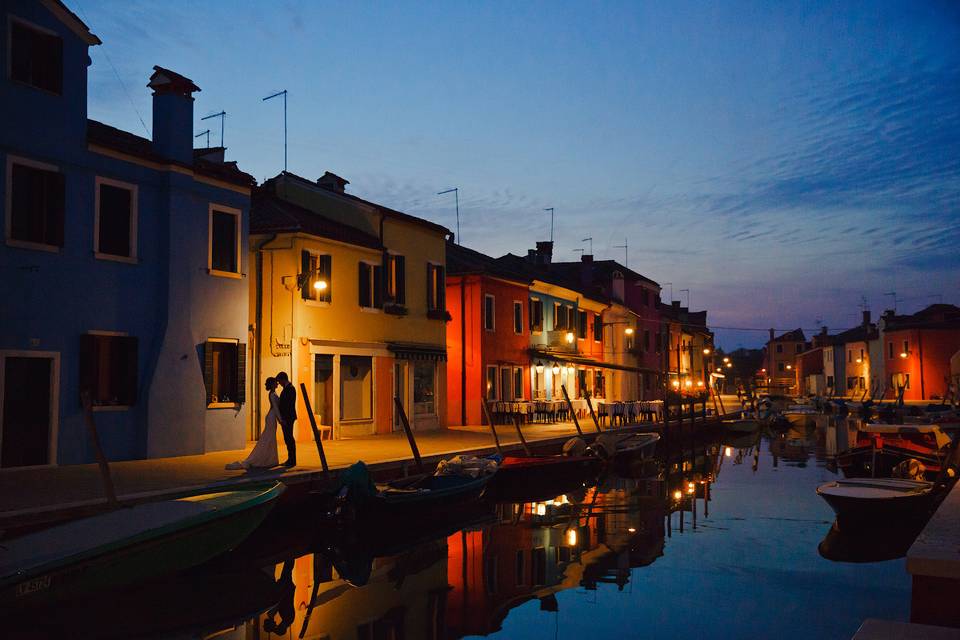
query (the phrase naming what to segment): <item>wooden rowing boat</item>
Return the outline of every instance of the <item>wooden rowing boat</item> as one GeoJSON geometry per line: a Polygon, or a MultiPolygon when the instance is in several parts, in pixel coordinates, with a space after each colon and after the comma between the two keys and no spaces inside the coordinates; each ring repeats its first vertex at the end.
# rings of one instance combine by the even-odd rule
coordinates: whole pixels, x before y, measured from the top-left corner
{"type": "Polygon", "coordinates": [[[884,478],[854,478],[834,480],[817,487],[817,492],[836,513],[838,529],[881,526],[891,524],[900,525],[925,519],[929,516],[934,497],[934,483],[925,481],[884,478]]]}

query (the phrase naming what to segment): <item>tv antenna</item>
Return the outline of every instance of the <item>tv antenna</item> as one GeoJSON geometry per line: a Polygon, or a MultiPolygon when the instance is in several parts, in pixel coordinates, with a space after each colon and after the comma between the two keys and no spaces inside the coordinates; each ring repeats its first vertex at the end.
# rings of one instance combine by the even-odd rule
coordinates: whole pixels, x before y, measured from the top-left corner
{"type": "Polygon", "coordinates": [[[544,211],[549,211],[551,215],[550,232],[550,241],[553,242],[554,238],[554,207],[550,207],[548,208],[544,208],[544,211]]]}
{"type": "Polygon", "coordinates": [[[194,136],[194,139],[198,138],[205,135],[206,137],[206,147],[209,148],[210,146],[209,137],[210,139],[210,130],[208,127],[208,129],[199,133],[194,136]]]}
{"type": "Polygon", "coordinates": [[[201,121],[219,117],[221,120],[221,135],[220,146],[224,148],[224,127],[226,112],[222,110],[221,112],[209,115],[202,118],[201,117],[201,121]]]}
{"type": "Polygon", "coordinates": [[[283,97],[283,132],[284,140],[283,138],[284,146],[284,172],[287,172],[287,94],[288,92],[286,89],[276,92],[262,99],[263,102],[279,96],[283,97]]]}
{"type": "Polygon", "coordinates": [[[686,304],[688,311],[690,308],[690,289],[681,289],[680,292],[681,293],[687,292],[687,306],[686,304]]]}
{"type": "Polygon", "coordinates": [[[628,240],[625,238],[623,245],[617,245],[612,248],[621,248],[625,250],[625,261],[624,266],[629,268],[628,261],[628,240]]]}
{"type": "Polygon", "coordinates": [[[460,238],[460,229],[459,206],[459,197],[458,193],[459,191],[458,187],[454,187],[437,193],[437,195],[444,195],[453,192],[455,196],[456,224],[456,243],[461,245],[460,238]]]}
{"type": "Polygon", "coordinates": [[[575,248],[571,251],[575,252],[579,252],[581,255],[582,256],[584,252],[584,249],[580,248],[575,248]]]}
{"type": "Polygon", "coordinates": [[[582,242],[589,242],[589,254],[593,256],[593,249],[592,244],[593,240],[592,236],[587,238],[583,239],[582,242]]]}
{"type": "Polygon", "coordinates": [[[896,306],[897,302],[896,293],[892,291],[893,292],[889,292],[882,294],[886,296],[891,296],[892,304],[893,311],[896,312],[896,306]]]}

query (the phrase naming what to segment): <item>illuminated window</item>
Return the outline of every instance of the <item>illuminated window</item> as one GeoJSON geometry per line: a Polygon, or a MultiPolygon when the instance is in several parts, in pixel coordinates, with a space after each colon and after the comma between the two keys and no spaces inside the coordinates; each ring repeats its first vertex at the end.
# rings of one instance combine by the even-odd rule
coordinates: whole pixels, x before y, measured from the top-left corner
{"type": "Polygon", "coordinates": [[[427,285],[428,289],[427,306],[429,312],[443,312],[446,310],[445,305],[445,270],[443,266],[429,263],[427,265],[427,285]]]}
{"type": "Polygon", "coordinates": [[[405,305],[405,256],[399,255],[389,254],[386,259],[387,278],[386,287],[386,300],[397,305],[405,305]]]}
{"type": "Polygon", "coordinates": [[[133,406],[136,402],[138,378],[138,341],[136,337],[113,335],[85,334],[80,336],[80,390],[88,392],[93,406],[133,406]]]}
{"type": "Polygon", "coordinates": [[[17,20],[10,20],[10,39],[9,47],[10,55],[10,77],[14,80],[57,94],[62,94],[63,74],[63,44],[61,38],[51,32],[34,28],[17,20]]]}
{"type": "Polygon", "coordinates": [[[209,339],[204,346],[204,379],[207,395],[207,402],[208,406],[227,404],[231,405],[245,402],[245,366],[246,350],[245,345],[236,340],[222,339],[209,339]]]}

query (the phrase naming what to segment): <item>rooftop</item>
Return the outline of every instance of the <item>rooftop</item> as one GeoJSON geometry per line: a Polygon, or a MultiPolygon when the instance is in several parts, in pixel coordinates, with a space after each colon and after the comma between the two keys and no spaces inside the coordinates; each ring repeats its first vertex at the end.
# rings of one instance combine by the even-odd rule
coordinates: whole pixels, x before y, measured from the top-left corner
{"type": "Polygon", "coordinates": [[[343,224],[327,218],[312,211],[276,197],[268,190],[262,187],[255,190],[252,200],[250,218],[250,234],[279,233],[304,233],[323,238],[378,250],[383,248],[378,238],[349,225],[343,224]]]}

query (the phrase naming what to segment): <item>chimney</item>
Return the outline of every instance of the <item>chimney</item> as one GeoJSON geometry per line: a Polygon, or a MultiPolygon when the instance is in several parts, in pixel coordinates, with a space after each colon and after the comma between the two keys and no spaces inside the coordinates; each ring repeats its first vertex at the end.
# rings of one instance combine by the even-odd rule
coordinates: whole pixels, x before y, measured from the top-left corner
{"type": "Polygon", "coordinates": [[[328,190],[341,194],[345,192],[345,185],[350,184],[349,181],[328,171],[327,171],[315,182],[320,186],[328,190]]]}
{"type": "Polygon", "coordinates": [[[547,265],[551,264],[552,260],[553,241],[538,241],[536,244],[536,251],[538,258],[538,264],[547,265]]]}
{"type": "Polygon", "coordinates": [[[154,71],[147,86],[153,90],[153,145],[156,152],[169,159],[189,165],[193,164],[193,93],[201,90],[191,80],[181,75],[158,66],[154,66],[154,71]]]}
{"type": "Polygon", "coordinates": [[[769,342],[771,342],[774,340],[775,336],[775,332],[773,328],[770,328],[769,331],[769,342]]]}
{"type": "Polygon", "coordinates": [[[593,263],[593,255],[591,254],[582,254],[581,259],[582,263],[593,263]]]}
{"type": "Polygon", "coordinates": [[[616,301],[625,302],[625,281],[622,274],[619,272],[614,272],[612,280],[612,296],[616,301]]]}
{"type": "Polygon", "coordinates": [[[862,323],[864,327],[869,327],[871,320],[871,314],[870,310],[863,310],[862,315],[862,323]]]}

